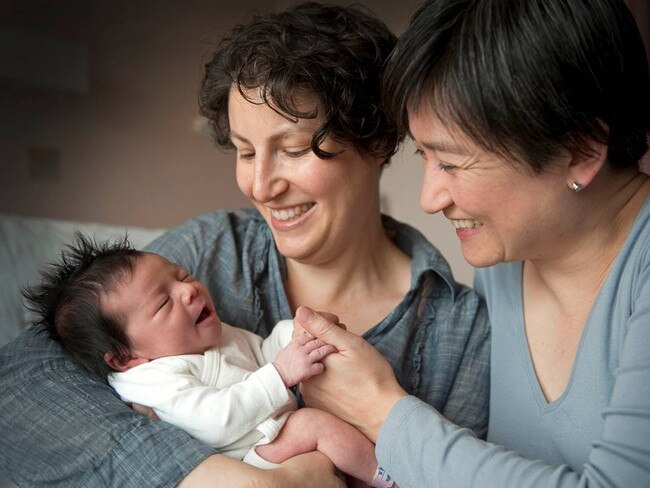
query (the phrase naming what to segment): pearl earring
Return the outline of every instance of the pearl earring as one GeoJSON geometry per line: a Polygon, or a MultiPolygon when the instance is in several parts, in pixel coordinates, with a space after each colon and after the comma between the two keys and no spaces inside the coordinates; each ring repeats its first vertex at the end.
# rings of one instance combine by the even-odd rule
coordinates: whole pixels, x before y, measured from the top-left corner
{"type": "Polygon", "coordinates": [[[576,181],[573,181],[570,186],[571,190],[572,190],[577,193],[584,189],[584,185],[576,181]]]}

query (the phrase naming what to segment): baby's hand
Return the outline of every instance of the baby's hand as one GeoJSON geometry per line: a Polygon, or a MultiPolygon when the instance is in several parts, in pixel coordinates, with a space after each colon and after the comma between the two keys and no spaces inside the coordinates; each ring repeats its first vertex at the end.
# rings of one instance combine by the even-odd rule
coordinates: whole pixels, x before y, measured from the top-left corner
{"type": "Polygon", "coordinates": [[[291,387],[297,384],[323,372],[324,367],[321,361],[328,355],[336,351],[335,347],[315,338],[306,331],[295,336],[287,346],[280,351],[273,362],[274,366],[278,371],[286,387],[291,387]]]}

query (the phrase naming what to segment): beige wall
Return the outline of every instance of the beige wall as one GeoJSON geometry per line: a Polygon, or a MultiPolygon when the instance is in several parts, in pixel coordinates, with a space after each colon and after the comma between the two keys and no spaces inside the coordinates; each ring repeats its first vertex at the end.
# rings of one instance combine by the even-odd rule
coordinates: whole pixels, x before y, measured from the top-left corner
{"type": "MultiPolygon", "coordinates": [[[[219,36],[236,22],[246,19],[251,11],[274,8],[292,2],[175,0],[113,0],[109,2],[87,2],[81,10],[79,1],[15,2],[14,14],[9,19],[24,30],[85,46],[89,62],[89,90],[87,94],[71,94],[0,83],[0,212],[150,226],[170,226],[199,212],[221,207],[237,207],[247,203],[234,184],[234,167],[231,155],[219,151],[209,138],[196,130],[200,124],[196,100],[202,68],[219,36]],[[30,174],[29,147],[43,147],[57,152],[59,157],[58,175],[43,175],[42,180],[30,174]]],[[[411,9],[408,1],[400,3],[399,13],[390,10],[391,1],[381,2],[369,0],[368,5],[405,24],[411,9]]]]}
{"type": "MultiPolygon", "coordinates": [[[[196,213],[218,207],[240,206],[246,203],[233,183],[233,165],[230,157],[218,151],[210,139],[196,132],[196,95],[202,68],[218,35],[247,14],[246,2],[170,1],[135,1],[89,2],[93,5],[81,11],[61,7],[62,13],[53,13],[51,8],[45,20],[29,12],[19,17],[26,30],[38,30],[46,35],[85,46],[89,62],[89,90],[87,94],[70,94],[5,85],[0,90],[2,127],[0,145],[0,166],[3,190],[0,195],[0,210],[13,213],[156,227],[173,225],[196,213]],[[29,175],[28,150],[30,146],[54,148],[61,158],[58,181],[33,179],[29,175]]],[[[74,6],[74,2],[51,2],[57,4],[74,6]]]]}
{"type": "MultiPolygon", "coordinates": [[[[291,0],[234,0],[113,0],[106,2],[83,0],[9,0],[0,22],[61,41],[85,47],[89,68],[88,93],[74,94],[34,88],[0,81],[0,212],[151,227],[170,227],[199,212],[248,205],[235,186],[233,156],[218,150],[210,139],[196,129],[201,126],[197,112],[196,95],[203,67],[218,37],[234,23],[246,19],[252,10],[267,10],[291,5],[291,0]],[[58,170],[30,175],[39,166],[29,166],[29,147],[43,147],[58,154],[58,170]]],[[[452,227],[440,217],[423,215],[418,206],[420,167],[408,146],[384,176],[383,188],[386,211],[417,226],[444,252],[460,280],[470,284],[473,270],[463,261],[452,227]]],[[[421,0],[367,0],[359,2],[371,8],[399,34],[421,0]]],[[[637,2],[644,11],[647,29],[647,1],[637,2]]]]}

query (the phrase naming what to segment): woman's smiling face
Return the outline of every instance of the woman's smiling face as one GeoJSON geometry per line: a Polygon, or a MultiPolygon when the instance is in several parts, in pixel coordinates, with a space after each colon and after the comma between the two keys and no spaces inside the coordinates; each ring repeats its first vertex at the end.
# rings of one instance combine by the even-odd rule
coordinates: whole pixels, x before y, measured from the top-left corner
{"type": "Polygon", "coordinates": [[[570,231],[565,213],[570,207],[568,200],[570,193],[567,189],[561,165],[537,175],[525,170],[515,162],[507,161],[495,154],[486,152],[461,134],[449,130],[431,110],[425,107],[418,111],[409,111],[409,128],[424,163],[424,173],[420,203],[423,210],[428,213],[442,212],[455,226],[465,259],[474,266],[481,267],[508,261],[548,257],[570,231]]]}
{"type": "MultiPolygon", "coordinates": [[[[375,225],[379,217],[379,179],[381,172],[381,161],[375,158],[363,157],[352,144],[326,139],[320,148],[336,155],[330,159],[321,159],[311,151],[311,142],[314,132],[322,122],[321,118],[290,120],[264,103],[252,103],[233,88],[229,100],[229,120],[231,139],[237,151],[237,181],[241,190],[255,206],[269,225],[280,253],[288,258],[310,263],[321,264],[336,258],[349,246],[361,242],[372,220],[375,225]]],[[[318,109],[318,102],[313,98],[305,96],[298,99],[298,108],[306,110],[318,109]]],[[[245,94],[255,101],[259,100],[259,92],[250,91],[245,94]]]]}

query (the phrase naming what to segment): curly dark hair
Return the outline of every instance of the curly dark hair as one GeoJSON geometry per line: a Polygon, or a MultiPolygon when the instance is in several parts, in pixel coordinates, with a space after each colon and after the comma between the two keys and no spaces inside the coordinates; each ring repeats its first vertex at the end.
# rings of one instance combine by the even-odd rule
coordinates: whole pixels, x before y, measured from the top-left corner
{"type": "Polygon", "coordinates": [[[237,25],[220,43],[206,69],[199,95],[200,112],[209,119],[217,142],[223,148],[232,149],[228,116],[228,99],[231,88],[236,87],[244,98],[256,104],[244,91],[259,87],[262,101],[289,119],[314,118],[319,115],[316,111],[304,112],[296,108],[295,98],[301,91],[315,94],[319,100],[324,123],[314,132],[310,147],[318,157],[325,159],[335,156],[319,147],[328,136],[341,141],[352,142],[359,151],[373,156],[387,159],[395,153],[401,139],[393,121],[384,114],[380,98],[380,79],[383,66],[397,39],[382,22],[360,6],[343,7],[310,2],[295,6],[283,12],[254,16],[249,23],[237,25]]]}
{"type": "Polygon", "coordinates": [[[144,253],[134,249],[129,242],[127,236],[112,243],[98,243],[77,231],[74,244],[67,245],[61,252],[60,260],[41,271],[41,285],[23,288],[22,292],[27,301],[27,308],[36,314],[34,325],[42,326],[49,335],[60,343],[68,355],[79,365],[105,381],[111,370],[104,360],[104,353],[109,352],[120,355],[130,350],[131,344],[123,328],[119,317],[113,316],[102,309],[101,298],[114,290],[132,273],[136,259],[144,253]]]}

